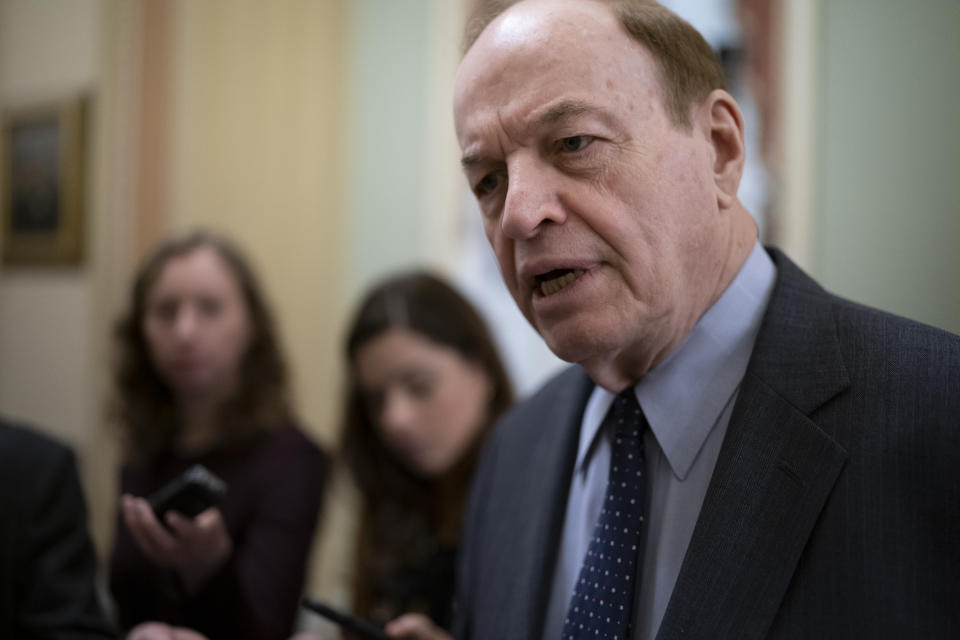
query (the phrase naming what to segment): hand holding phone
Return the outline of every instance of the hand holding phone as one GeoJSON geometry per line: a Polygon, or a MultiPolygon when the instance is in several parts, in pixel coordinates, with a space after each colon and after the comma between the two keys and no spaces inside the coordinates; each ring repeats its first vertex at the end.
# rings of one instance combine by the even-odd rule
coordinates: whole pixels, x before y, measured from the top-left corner
{"type": "Polygon", "coordinates": [[[225,482],[202,465],[197,464],[187,469],[182,475],[165,485],[148,497],[148,501],[155,514],[158,521],[165,522],[164,516],[169,511],[175,511],[190,519],[209,508],[220,504],[226,495],[227,487],[225,482]]]}
{"type": "Polygon", "coordinates": [[[121,505],[122,516],[131,536],[142,553],[156,565],[176,569],[189,593],[196,590],[230,557],[233,549],[233,542],[221,512],[213,508],[221,503],[226,493],[226,483],[202,466],[196,465],[145,499],[127,494],[122,496],[121,505]]]}

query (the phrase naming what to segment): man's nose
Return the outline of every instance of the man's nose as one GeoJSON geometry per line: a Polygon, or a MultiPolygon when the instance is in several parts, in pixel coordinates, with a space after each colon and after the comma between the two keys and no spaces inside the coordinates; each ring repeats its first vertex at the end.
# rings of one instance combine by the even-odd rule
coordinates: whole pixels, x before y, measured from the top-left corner
{"type": "Polygon", "coordinates": [[[544,225],[551,223],[562,224],[566,216],[560,197],[558,176],[554,170],[537,158],[516,160],[508,169],[508,185],[501,218],[501,226],[505,235],[515,240],[529,239],[535,236],[544,225]]]}

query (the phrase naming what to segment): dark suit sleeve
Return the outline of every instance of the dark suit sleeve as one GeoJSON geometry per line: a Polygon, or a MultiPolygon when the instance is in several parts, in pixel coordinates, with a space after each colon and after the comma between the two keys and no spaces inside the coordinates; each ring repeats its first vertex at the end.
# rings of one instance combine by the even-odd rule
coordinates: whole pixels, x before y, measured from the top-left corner
{"type": "Polygon", "coordinates": [[[483,537],[482,528],[486,517],[485,513],[489,495],[497,449],[496,437],[492,436],[486,445],[479,465],[474,477],[467,515],[458,554],[451,634],[458,640],[469,640],[472,617],[475,615],[472,587],[476,578],[476,550],[483,537]]]}
{"type": "Polygon", "coordinates": [[[18,532],[12,538],[18,548],[12,550],[16,567],[13,572],[15,605],[13,609],[16,619],[10,621],[16,638],[86,639],[115,637],[100,608],[95,588],[96,558],[86,527],[86,509],[73,454],[66,447],[25,432],[19,432],[12,438],[0,438],[4,451],[0,452],[0,458],[5,458],[3,481],[16,492],[10,503],[15,510],[3,514],[18,532]],[[15,468],[18,472],[14,478],[10,474],[15,468]]]}

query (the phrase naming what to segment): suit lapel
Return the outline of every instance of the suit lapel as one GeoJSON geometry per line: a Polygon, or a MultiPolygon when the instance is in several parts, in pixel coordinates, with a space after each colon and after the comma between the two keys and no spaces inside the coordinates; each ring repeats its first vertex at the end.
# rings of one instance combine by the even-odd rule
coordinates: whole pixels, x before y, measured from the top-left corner
{"type": "Polygon", "coordinates": [[[809,418],[813,411],[849,386],[840,351],[829,297],[781,254],[772,253],[778,268],[778,281],[756,343],[699,518],[658,635],[661,640],[676,638],[763,638],[770,627],[809,536],[845,462],[846,450],[809,418]]]}
{"type": "Polygon", "coordinates": [[[531,407],[537,414],[517,424],[518,429],[533,427],[523,438],[531,440],[532,446],[515,446],[514,452],[525,452],[526,458],[512,459],[512,476],[522,475],[524,483],[512,485],[510,508],[513,513],[508,521],[524,523],[522,529],[514,533],[512,539],[503,539],[500,571],[509,571],[513,579],[501,595],[502,606],[499,610],[505,618],[504,637],[517,638],[538,638],[542,636],[543,620],[552,582],[552,576],[562,528],[572,468],[575,462],[580,424],[586,399],[593,385],[580,369],[571,369],[556,390],[531,407]]]}

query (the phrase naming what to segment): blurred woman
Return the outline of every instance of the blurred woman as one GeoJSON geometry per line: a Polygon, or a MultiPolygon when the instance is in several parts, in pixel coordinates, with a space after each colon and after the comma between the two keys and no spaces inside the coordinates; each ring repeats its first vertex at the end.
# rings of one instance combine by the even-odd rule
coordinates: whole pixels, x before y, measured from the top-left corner
{"type": "Polygon", "coordinates": [[[445,282],[429,274],[416,272],[385,281],[370,292],[362,302],[350,328],[346,347],[350,373],[344,421],[345,457],[361,491],[363,502],[353,584],[354,613],[387,625],[387,633],[394,637],[442,637],[450,622],[456,551],[471,477],[483,438],[493,422],[513,401],[508,377],[484,322],[470,304],[445,282]]]}
{"type": "Polygon", "coordinates": [[[168,625],[187,627],[212,638],[282,639],[290,635],[304,577],[304,569],[319,510],[329,459],[299,428],[288,399],[287,373],[270,312],[253,273],[237,249],[221,237],[199,232],[166,241],[149,256],[136,274],[127,311],[117,326],[116,416],[123,435],[125,459],[121,474],[122,496],[109,578],[121,626],[134,638],[163,638],[168,625]],[[170,511],[160,523],[145,498],[195,464],[204,465],[229,485],[223,503],[192,518],[170,511]]]}

